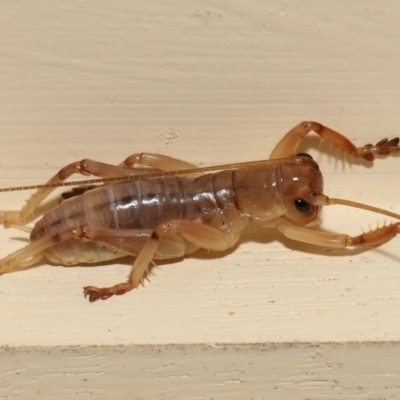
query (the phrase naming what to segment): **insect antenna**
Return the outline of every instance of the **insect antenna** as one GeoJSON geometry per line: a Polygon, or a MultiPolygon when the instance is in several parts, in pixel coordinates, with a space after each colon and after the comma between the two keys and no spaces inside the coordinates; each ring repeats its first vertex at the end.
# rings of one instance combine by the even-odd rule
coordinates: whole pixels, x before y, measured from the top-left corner
{"type": "Polygon", "coordinates": [[[344,205],[351,207],[362,209],[373,212],[385,215],[400,220],[400,214],[376,207],[365,204],[352,201],[344,199],[332,198],[328,198],[327,201],[326,205],[333,205],[337,204],[344,205]]]}
{"type": "Polygon", "coordinates": [[[264,165],[291,164],[289,163],[299,164],[303,163],[303,157],[295,157],[291,158],[272,159],[235,163],[213,166],[203,167],[181,170],[169,171],[165,171],[146,173],[144,168],[143,174],[110,177],[81,180],[33,185],[20,186],[0,188],[0,192],[5,192],[53,188],[69,186],[100,184],[106,184],[130,180],[135,180],[166,177],[171,176],[178,176],[217,171],[227,169],[234,169],[252,167],[264,165]]]}

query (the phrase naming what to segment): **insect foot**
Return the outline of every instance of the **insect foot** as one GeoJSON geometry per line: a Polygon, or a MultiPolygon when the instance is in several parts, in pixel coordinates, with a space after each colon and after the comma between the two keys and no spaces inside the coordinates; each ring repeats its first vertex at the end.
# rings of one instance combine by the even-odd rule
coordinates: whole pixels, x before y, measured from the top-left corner
{"type": "Polygon", "coordinates": [[[0,214],[0,224],[7,228],[18,225],[23,225],[24,223],[21,219],[21,213],[18,211],[12,211],[0,214]]]}
{"type": "Polygon", "coordinates": [[[105,300],[115,295],[121,295],[126,293],[132,290],[133,288],[131,284],[127,282],[118,284],[108,288],[99,288],[94,286],[90,286],[84,287],[84,295],[86,299],[88,297],[90,302],[94,302],[98,300],[105,300]]]}
{"type": "Polygon", "coordinates": [[[400,139],[397,137],[390,140],[386,138],[379,141],[376,145],[368,144],[364,146],[357,148],[357,157],[361,157],[368,161],[374,161],[374,154],[383,155],[381,156],[386,156],[393,152],[399,152],[399,143],[400,139]]]}

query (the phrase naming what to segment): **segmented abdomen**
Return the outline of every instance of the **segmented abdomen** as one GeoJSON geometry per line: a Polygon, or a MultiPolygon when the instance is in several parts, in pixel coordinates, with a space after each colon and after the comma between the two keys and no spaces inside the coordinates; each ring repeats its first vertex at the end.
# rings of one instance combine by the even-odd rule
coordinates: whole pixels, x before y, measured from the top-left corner
{"type": "Polygon", "coordinates": [[[224,171],[219,173],[205,175],[195,179],[183,177],[127,181],[103,187],[86,192],[81,196],[73,197],[63,202],[57,207],[44,214],[41,220],[37,222],[31,234],[31,240],[35,240],[46,235],[51,235],[66,227],[88,225],[92,225],[116,229],[151,229],[161,222],[172,219],[186,219],[195,220],[205,214],[209,214],[215,210],[221,210],[234,204],[234,191],[232,187],[232,178],[234,171],[224,171]]]}

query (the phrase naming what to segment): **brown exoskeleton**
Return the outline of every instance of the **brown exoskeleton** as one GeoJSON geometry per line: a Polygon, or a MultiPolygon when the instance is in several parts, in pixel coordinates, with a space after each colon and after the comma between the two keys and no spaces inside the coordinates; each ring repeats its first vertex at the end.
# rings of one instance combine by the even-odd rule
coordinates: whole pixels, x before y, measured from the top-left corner
{"type": "Polygon", "coordinates": [[[375,154],[384,155],[400,151],[399,139],[382,140],[375,145],[356,147],[343,135],[316,122],[302,122],[287,133],[272,151],[270,160],[229,165],[224,167],[198,168],[191,164],[165,156],[148,153],[133,154],[118,166],[87,160],[73,163],[63,168],[44,185],[32,187],[38,189],[20,212],[6,212],[0,216],[0,223],[6,227],[22,227],[32,220],[37,208],[52,191],[74,173],[101,177],[101,186],[73,193],[57,207],[44,213],[34,226],[30,234],[31,243],[24,248],[0,260],[0,274],[31,267],[44,257],[51,263],[65,265],[99,262],[129,255],[136,256],[128,281],[105,288],[86,286],[83,293],[92,301],[126,293],[139,286],[146,277],[153,260],[182,257],[200,248],[221,251],[234,246],[245,226],[251,222],[278,229],[287,237],[315,245],[337,248],[365,245],[375,246],[390,240],[399,233],[400,222],[390,224],[353,237],[347,235],[323,232],[314,228],[318,223],[318,214],[322,206],[333,204],[344,204],[376,211],[400,219],[399,215],[372,207],[339,199],[330,199],[323,194],[323,178],[316,162],[307,154],[296,154],[296,149],[303,138],[312,131],[338,148],[354,157],[372,161],[375,154]],[[204,173],[211,170],[222,170],[214,173],[204,173]],[[110,177],[121,181],[112,183],[110,177]]]}

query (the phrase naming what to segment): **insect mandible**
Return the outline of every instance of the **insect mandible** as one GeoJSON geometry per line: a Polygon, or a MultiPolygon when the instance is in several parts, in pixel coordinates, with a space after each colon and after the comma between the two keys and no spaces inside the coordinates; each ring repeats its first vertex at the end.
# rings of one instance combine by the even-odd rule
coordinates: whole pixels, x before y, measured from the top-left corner
{"type": "Polygon", "coordinates": [[[135,153],[118,166],[87,160],[72,163],[63,168],[44,185],[0,189],[4,191],[27,189],[38,189],[20,211],[6,212],[0,215],[0,222],[5,228],[18,227],[27,230],[26,224],[39,217],[30,233],[30,244],[0,260],[0,274],[33,267],[44,257],[51,263],[65,266],[100,262],[130,255],[135,257],[128,281],[104,288],[90,286],[84,287],[84,294],[91,302],[128,292],[142,284],[154,260],[178,258],[202,248],[217,251],[223,251],[235,245],[244,227],[252,221],[266,228],[276,228],[288,238],[315,245],[333,248],[379,245],[391,239],[399,233],[400,222],[395,222],[356,236],[324,232],[314,228],[319,224],[318,214],[322,206],[340,204],[366,209],[400,219],[399,214],[346,200],[329,198],[323,194],[323,179],[317,164],[309,155],[295,152],[303,138],[312,131],[339,149],[355,157],[372,162],[375,154],[386,155],[400,151],[399,139],[383,139],[376,144],[357,147],[345,136],[316,122],[302,122],[289,131],[274,148],[269,160],[201,168],[171,157],[149,153],[135,153]],[[55,188],[74,184],[86,185],[66,194],[58,206],[39,215],[38,208],[55,188]],[[64,182],[74,173],[99,177],[88,181],[64,182]],[[95,183],[99,186],[86,186],[95,183]]]}

